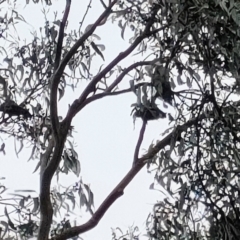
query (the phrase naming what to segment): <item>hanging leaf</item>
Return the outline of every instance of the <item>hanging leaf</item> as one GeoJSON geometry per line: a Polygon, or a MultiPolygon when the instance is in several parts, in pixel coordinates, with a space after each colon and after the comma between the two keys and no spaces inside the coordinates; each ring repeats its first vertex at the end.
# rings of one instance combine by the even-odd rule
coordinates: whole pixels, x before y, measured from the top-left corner
{"type": "Polygon", "coordinates": [[[179,85],[182,85],[184,83],[180,75],[177,76],[177,81],[179,85]]]}
{"type": "Polygon", "coordinates": [[[18,65],[17,68],[18,71],[20,71],[20,76],[19,81],[21,81],[23,79],[24,71],[23,65],[18,65]]]}
{"type": "Polygon", "coordinates": [[[94,49],[97,54],[101,56],[104,61],[105,61],[104,57],[102,53],[99,49],[97,45],[93,42],[91,42],[91,47],[94,49]]]}
{"type": "Polygon", "coordinates": [[[192,86],[192,82],[188,76],[187,77],[187,85],[190,89],[192,86]]]}
{"type": "Polygon", "coordinates": [[[89,74],[90,74],[88,69],[85,63],[84,62],[80,62],[80,64],[82,67],[85,73],[87,73],[87,76],[89,76],[89,74]]]}
{"type": "Polygon", "coordinates": [[[154,183],[151,183],[150,187],[148,188],[151,189],[156,189],[154,187],[154,183]]]}
{"type": "Polygon", "coordinates": [[[16,228],[11,220],[7,211],[7,210],[6,206],[4,209],[4,213],[8,220],[8,224],[12,229],[17,230],[17,228],[16,228]]]}
{"type": "Polygon", "coordinates": [[[123,40],[124,38],[124,34],[127,23],[128,22],[125,22],[121,29],[121,36],[123,40]]]}
{"type": "Polygon", "coordinates": [[[39,199],[40,198],[37,197],[33,198],[34,208],[33,206],[32,212],[33,214],[37,212],[39,208],[39,199]]]}
{"type": "Polygon", "coordinates": [[[96,44],[97,47],[100,48],[101,51],[104,51],[106,49],[105,46],[106,45],[100,44],[96,44]]]}
{"type": "Polygon", "coordinates": [[[65,92],[64,88],[58,88],[59,96],[59,97],[58,101],[63,97],[65,92]]]}
{"type": "Polygon", "coordinates": [[[8,223],[4,221],[0,221],[0,224],[4,226],[4,231],[2,235],[1,233],[1,238],[4,239],[8,239],[3,237],[6,235],[6,234],[8,230],[8,223]]]}
{"type": "Polygon", "coordinates": [[[86,205],[87,201],[87,199],[84,193],[81,193],[80,196],[80,207],[82,207],[86,205]]]}

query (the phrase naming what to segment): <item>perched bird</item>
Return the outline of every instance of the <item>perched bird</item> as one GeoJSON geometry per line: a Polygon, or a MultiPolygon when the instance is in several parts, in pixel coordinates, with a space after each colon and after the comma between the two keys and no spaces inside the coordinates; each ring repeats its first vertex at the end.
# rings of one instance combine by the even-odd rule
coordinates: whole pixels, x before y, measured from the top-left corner
{"type": "Polygon", "coordinates": [[[12,100],[7,100],[7,101],[0,105],[0,111],[2,111],[5,115],[5,113],[9,115],[10,117],[15,116],[23,116],[24,118],[28,118],[32,117],[32,116],[28,110],[20,106],[12,100]]]}
{"type": "Polygon", "coordinates": [[[159,109],[155,103],[147,100],[146,105],[141,104],[135,107],[132,112],[134,112],[134,116],[142,118],[142,119],[147,121],[151,120],[155,120],[161,118],[166,118],[166,113],[165,113],[159,109]]]}

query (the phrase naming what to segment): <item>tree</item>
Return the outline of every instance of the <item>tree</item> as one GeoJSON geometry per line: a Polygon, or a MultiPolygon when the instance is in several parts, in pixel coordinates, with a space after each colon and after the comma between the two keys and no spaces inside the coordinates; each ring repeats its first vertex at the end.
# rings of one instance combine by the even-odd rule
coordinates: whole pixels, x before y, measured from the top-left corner
{"type": "MultiPolygon", "coordinates": [[[[123,194],[125,188],[144,166],[155,173],[155,181],[150,187],[154,189],[157,182],[162,187],[162,191],[166,196],[163,202],[158,202],[147,220],[148,237],[154,239],[238,239],[240,235],[239,224],[239,115],[238,111],[239,73],[239,16],[240,4],[236,1],[179,1],[168,1],[112,0],[107,4],[100,0],[104,9],[102,15],[82,33],[80,24],[79,36],[75,31],[69,31],[66,26],[72,1],[66,0],[66,6],[62,18],[46,22],[40,35],[35,32],[32,42],[21,45],[18,40],[10,42],[8,48],[1,49],[8,67],[1,69],[2,101],[0,108],[2,113],[1,132],[12,136],[23,145],[29,141],[32,145],[32,157],[40,160],[35,170],[40,172],[40,192],[39,197],[16,195],[17,204],[7,203],[15,209],[21,221],[12,221],[7,206],[4,211],[7,221],[1,221],[1,238],[5,237],[13,232],[23,237],[37,236],[38,240],[74,238],[96,226],[110,206],[123,194]],[[142,126],[135,149],[132,167],[123,179],[112,191],[96,211],[92,210],[93,194],[88,185],[81,182],[66,190],[63,194],[51,187],[52,178],[71,171],[79,176],[79,162],[74,147],[69,140],[73,130],[72,121],[77,114],[94,101],[129,92],[136,94],[137,103],[133,104],[132,114],[134,119],[142,120],[142,126]],[[129,27],[133,33],[128,49],[124,50],[109,63],[101,67],[96,75],[91,74],[91,63],[95,53],[104,59],[102,51],[105,47],[94,42],[99,37],[94,34],[95,29],[109,23],[110,19],[121,28],[121,38],[129,27]],[[82,205],[86,206],[93,217],[83,225],[73,227],[68,218],[58,223],[53,222],[53,216],[57,215],[67,198],[74,204],[75,195],[79,195],[82,205]],[[169,118],[170,127],[156,143],[152,144],[143,156],[139,154],[148,122],[169,118]],[[90,81],[78,98],[72,101],[66,116],[61,119],[58,113],[60,105],[59,101],[64,95],[65,89],[77,79],[85,79],[90,81]],[[123,68],[118,64],[135,53],[143,59],[123,68]],[[122,80],[131,74],[130,88],[120,89],[122,80]],[[40,213],[40,221],[36,218],[40,213]],[[34,207],[29,211],[29,205],[34,207]],[[79,70],[78,77],[75,70],[79,70]]],[[[15,27],[15,21],[26,21],[16,10],[12,10],[12,15],[2,17],[1,37],[4,42],[8,40],[10,26],[15,27]]],[[[86,14],[92,5],[90,0],[86,14]]],[[[5,186],[1,186],[2,193],[6,190],[5,186]]],[[[1,149],[4,153],[4,145],[3,141],[1,149]]],[[[10,4],[3,0],[1,4],[10,4]]],[[[130,239],[135,234],[129,234],[130,239]]],[[[52,4],[46,0],[46,4],[52,4]]]]}

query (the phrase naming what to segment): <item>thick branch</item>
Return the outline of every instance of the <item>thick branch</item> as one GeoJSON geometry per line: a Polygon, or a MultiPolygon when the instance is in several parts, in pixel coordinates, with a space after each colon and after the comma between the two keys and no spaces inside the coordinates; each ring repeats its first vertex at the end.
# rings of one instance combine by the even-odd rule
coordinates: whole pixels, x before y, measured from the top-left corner
{"type": "MultiPolygon", "coordinates": [[[[124,190],[141,169],[144,167],[148,160],[153,158],[159,151],[165,147],[170,144],[172,138],[172,134],[177,131],[178,134],[180,134],[188,128],[192,126],[196,123],[197,119],[193,118],[186,123],[182,125],[177,127],[172,133],[168,134],[165,138],[160,141],[153,147],[148,150],[148,152],[138,159],[137,163],[134,165],[132,167],[122,180],[113,190],[106,198],[104,201],[93,215],[89,221],[82,225],[70,228],[62,233],[62,234],[54,238],[54,240],[64,240],[76,236],[85,232],[95,227],[99,222],[103,216],[114,202],[121,196],[124,194],[124,190]]],[[[201,114],[200,119],[205,118],[205,114],[201,114]]]]}
{"type": "Polygon", "coordinates": [[[41,177],[40,188],[40,224],[39,229],[38,240],[47,240],[49,235],[50,227],[52,222],[52,218],[53,212],[50,196],[50,187],[52,178],[55,172],[56,167],[54,166],[58,166],[59,162],[60,162],[63,149],[65,141],[65,138],[64,140],[60,140],[60,143],[55,144],[53,155],[50,161],[43,172],[41,177]]]}
{"type": "Polygon", "coordinates": [[[114,189],[108,196],[93,215],[89,221],[84,224],[83,225],[74,227],[67,230],[60,235],[54,238],[54,240],[63,240],[76,236],[85,232],[95,227],[99,222],[109,208],[119,197],[123,195],[125,187],[127,186],[144,165],[144,162],[143,164],[139,163],[135,167],[131,169],[128,173],[123,179],[114,189]]]}
{"type": "MultiPolygon", "coordinates": [[[[51,79],[50,106],[51,121],[55,143],[53,155],[51,159],[45,169],[42,173],[40,187],[40,206],[41,220],[40,222],[38,239],[47,240],[49,233],[52,220],[53,209],[52,208],[50,196],[50,187],[52,178],[60,162],[69,126],[70,126],[70,121],[66,121],[62,122],[59,128],[59,124],[57,106],[57,91],[60,80],[61,77],[67,64],[71,58],[76,52],[77,50],[84,42],[94,31],[98,25],[102,23],[102,20],[104,20],[117,0],[114,0],[110,5],[98,19],[91,27],[74,45],[66,55],[59,65],[55,62],[55,67],[59,66],[58,67],[51,79]]],[[[67,20],[69,10],[71,1],[67,0],[65,12],[59,35],[58,45],[58,49],[57,53],[58,57],[57,61],[60,62],[62,42],[63,35],[60,34],[64,31],[64,27],[67,20]]]]}
{"type": "MultiPolygon", "coordinates": [[[[89,94],[96,88],[96,84],[112,69],[122,60],[126,58],[142,41],[143,40],[147,37],[152,25],[154,22],[154,18],[152,17],[149,21],[144,30],[142,34],[136,38],[132,45],[127,48],[124,52],[122,52],[110,63],[99,73],[97,74],[84,90],[79,99],[74,102],[71,106],[69,110],[66,118],[67,118],[69,122],[82,108],[81,106],[84,102],[89,94]]],[[[153,15],[157,13],[157,9],[155,9],[153,15]]],[[[163,29],[167,26],[165,26],[161,28],[163,29]]]]}
{"type": "Polygon", "coordinates": [[[40,224],[39,229],[38,240],[47,240],[49,235],[50,227],[52,222],[52,218],[53,212],[50,196],[50,190],[51,182],[52,178],[58,167],[61,160],[61,158],[66,138],[68,131],[70,125],[69,125],[64,122],[65,123],[61,123],[60,127],[59,136],[59,140],[55,142],[53,154],[52,158],[50,160],[43,171],[41,176],[40,189],[40,224]]]}
{"type": "MultiPolygon", "coordinates": [[[[83,36],[76,42],[65,56],[52,77],[51,84],[50,108],[51,118],[51,122],[53,130],[54,136],[56,138],[58,138],[58,132],[59,124],[57,106],[57,92],[60,79],[63,73],[66,66],[70,60],[77,51],[78,49],[90,35],[94,32],[97,27],[101,24],[102,20],[104,20],[111,10],[111,9],[117,1],[118,0],[114,0],[111,4],[103,13],[97,20],[83,36]]],[[[67,0],[66,10],[68,10],[69,10],[70,4],[69,0],[67,0]]],[[[66,11],[64,15],[64,19],[62,20],[66,20],[68,12],[69,11],[66,11]]]]}
{"type": "Polygon", "coordinates": [[[64,15],[60,25],[59,35],[57,45],[55,60],[54,67],[54,75],[53,75],[51,80],[50,97],[50,116],[53,133],[54,138],[57,139],[58,137],[59,126],[58,111],[57,98],[58,84],[59,84],[62,73],[58,73],[57,69],[61,60],[62,46],[64,35],[64,30],[68,17],[70,9],[71,4],[71,0],[66,0],[66,5],[64,15]]]}

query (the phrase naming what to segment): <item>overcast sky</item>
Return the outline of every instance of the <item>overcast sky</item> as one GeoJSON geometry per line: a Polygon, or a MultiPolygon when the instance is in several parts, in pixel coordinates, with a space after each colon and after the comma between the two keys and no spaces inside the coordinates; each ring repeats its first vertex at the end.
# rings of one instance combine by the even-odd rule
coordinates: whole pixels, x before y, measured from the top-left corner
{"type": "MultiPolygon", "coordinates": [[[[89,183],[95,198],[95,207],[97,208],[104,199],[119,182],[129,170],[132,164],[134,149],[138,138],[141,121],[137,120],[134,127],[132,116],[130,116],[132,103],[136,102],[136,98],[132,92],[126,95],[105,98],[89,105],[78,114],[74,120],[73,124],[76,131],[75,138],[76,148],[81,164],[81,176],[84,183],[89,183]]],[[[102,240],[111,239],[111,228],[120,227],[123,231],[133,224],[138,226],[144,231],[145,221],[147,216],[156,200],[162,197],[160,193],[149,189],[150,184],[153,182],[153,176],[144,168],[131,183],[127,188],[123,196],[113,204],[96,228],[83,235],[84,240],[102,240]]],[[[0,177],[6,177],[4,184],[12,191],[15,189],[34,189],[38,192],[39,184],[39,173],[32,173],[36,166],[37,162],[33,161],[27,162],[31,149],[25,148],[17,158],[13,150],[13,145],[9,142],[6,147],[6,157],[1,156],[1,160],[0,177]]],[[[100,27],[96,32],[101,38],[97,43],[105,45],[106,49],[103,53],[105,58],[105,62],[97,55],[93,61],[97,71],[101,64],[108,64],[120,52],[126,49],[129,44],[128,41],[130,32],[126,32],[125,37],[125,41],[120,37],[121,31],[115,22],[114,24],[109,22],[104,26],[100,27]]],[[[148,124],[144,141],[141,150],[142,154],[153,141],[157,139],[160,135],[168,126],[168,120],[159,120],[148,124]]],[[[19,4],[19,11],[22,12],[26,20],[37,29],[44,24],[44,17],[41,11],[40,4],[35,5],[31,4],[24,9],[19,4]]],[[[78,27],[86,8],[87,1],[83,1],[73,0],[69,18],[69,25],[68,29],[78,29],[78,27]]],[[[68,91],[64,99],[59,103],[60,107],[60,115],[64,116],[69,104],[79,95],[86,85],[86,82],[82,82],[79,86],[78,90],[74,92],[68,91]]],[[[83,29],[89,24],[93,23],[102,12],[103,8],[98,0],[94,0],[93,6],[86,18],[83,29]]],[[[32,36],[28,33],[34,29],[29,25],[19,23],[17,30],[21,38],[26,37],[32,36]]],[[[61,176],[60,181],[66,186],[70,185],[79,180],[72,174],[65,176],[61,176]]],[[[59,19],[65,6],[65,1],[53,1],[55,6],[51,8],[58,12],[59,19]]],[[[74,212],[80,216],[79,224],[85,222],[89,217],[83,209],[79,212],[74,212]]],[[[132,58],[124,61],[124,66],[133,62],[132,58]]],[[[125,86],[129,88],[129,79],[125,79],[125,86]]],[[[49,13],[49,19],[53,16],[49,13]]]]}

